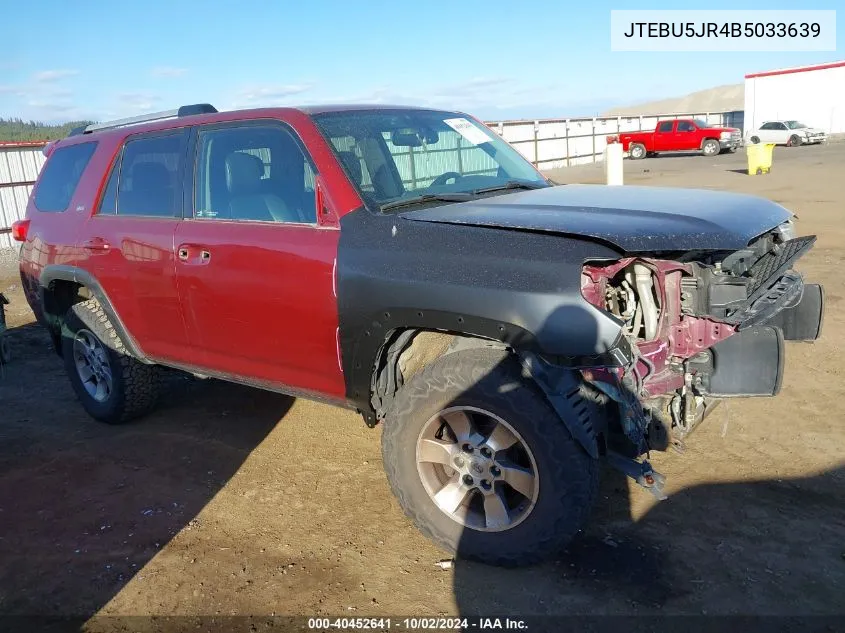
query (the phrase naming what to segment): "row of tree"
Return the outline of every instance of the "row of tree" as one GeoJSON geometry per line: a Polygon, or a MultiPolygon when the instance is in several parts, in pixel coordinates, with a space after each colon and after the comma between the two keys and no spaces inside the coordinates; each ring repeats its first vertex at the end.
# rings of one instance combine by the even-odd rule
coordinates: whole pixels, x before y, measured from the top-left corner
{"type": "Polygon", "coordinates": [[[0,142],[54,140],[66,137],[70,130],[78,126],[90,123],[83,121],[52,125],[33,121],[27,121],[17,118],[6,119],[0,117],[0,142]]]}

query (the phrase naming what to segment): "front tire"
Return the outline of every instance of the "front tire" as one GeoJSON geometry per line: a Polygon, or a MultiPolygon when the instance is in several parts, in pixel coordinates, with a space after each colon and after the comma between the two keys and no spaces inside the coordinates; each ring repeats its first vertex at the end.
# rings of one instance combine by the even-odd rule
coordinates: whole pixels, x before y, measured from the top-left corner
{"type": "Polygon", "coordinates": [[[66,314],[62,331],[62,352],[65,368],[77,397],[88,414],[99,421],[111,424],[121,424],[141,416],[151,410],[157,402],[159,390],[158,370],[156,366],[144,364],[129,355],[102,307],[95,299],[74,304],[66,314]]]}
{"type": "MultiPolygon", "coordinates": [[[[405,513],[423,533],[453,555],[493,565],[514,566],[537,563],[561,551],[584,524],[591,510],[598,484],[598,463],[578,445],[536,384],[521,375],[519,363],[505,352],[481,348],[448,353],[417,373],[401,388],[385,420],[382,444],[384,464],[390,486],[405,513]]],[[[573,418],[584,404],[576,393],[571,398],[573,418]]]]}
{"type": "Polygon", "coordinates": [[[793,147],[802,145],[803,141],[801,137],[797,135],[792,135],[789,139],[787,145],[788,146],[793,147]]]}
{"type": "Polygon", "coordinates": [[[703,142],[702,151],[705,156],[715,156],[719,154],[721,150],[718,140],[709,139],[703,142]]]}

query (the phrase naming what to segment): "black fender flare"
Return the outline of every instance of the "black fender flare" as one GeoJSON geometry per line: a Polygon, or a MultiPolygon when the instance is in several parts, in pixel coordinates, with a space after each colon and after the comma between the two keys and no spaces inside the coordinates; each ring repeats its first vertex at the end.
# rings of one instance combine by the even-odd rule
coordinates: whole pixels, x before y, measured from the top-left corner
{"type": "Polygon", "coordinates": [[[143,351],[135,338],[131,335],[115,309],[107,294],[95,277],[85,270],[75,266],[63,265],[47,265],[39,275],[39,296],[42,306],[46,306],[45,297],[50,291],[51,284],[55,281],[69,281],[85,287],[93,298],[95,298],[102,307],[128,352],[138,360],[148,364],[152,364],[143,351]]]}

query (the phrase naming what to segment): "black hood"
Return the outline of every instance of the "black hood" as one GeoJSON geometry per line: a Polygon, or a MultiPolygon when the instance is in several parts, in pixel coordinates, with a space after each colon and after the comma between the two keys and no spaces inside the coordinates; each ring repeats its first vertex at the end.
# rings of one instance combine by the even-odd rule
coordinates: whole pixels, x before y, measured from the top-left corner
{"type": "Polygon", "coordinates": [[[636,186],[563,185],[490,197],[466,202],[447,204],[422,210],[402,213],[402,217],[411,220],[550,232],[592,238],[610,243],[626,252],[639,252],[685,250],[735,250],[747,246],[753,239],[794,216],[789,211],[777,203],[756,196],[709,190],[636,186]]]}

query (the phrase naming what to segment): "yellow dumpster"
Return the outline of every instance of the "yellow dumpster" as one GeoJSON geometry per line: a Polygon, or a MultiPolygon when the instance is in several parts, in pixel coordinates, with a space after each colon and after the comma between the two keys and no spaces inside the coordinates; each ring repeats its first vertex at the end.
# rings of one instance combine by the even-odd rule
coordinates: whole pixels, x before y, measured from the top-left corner
{"type": "Polygon", "coordinates": [[[748,172],[749,175],[757,175],[769,172],[771,168],[773,152],[775,144],[771,143],[759,143],[755,144],[749,144],[746,148],[747,152],[748,172]]]}

